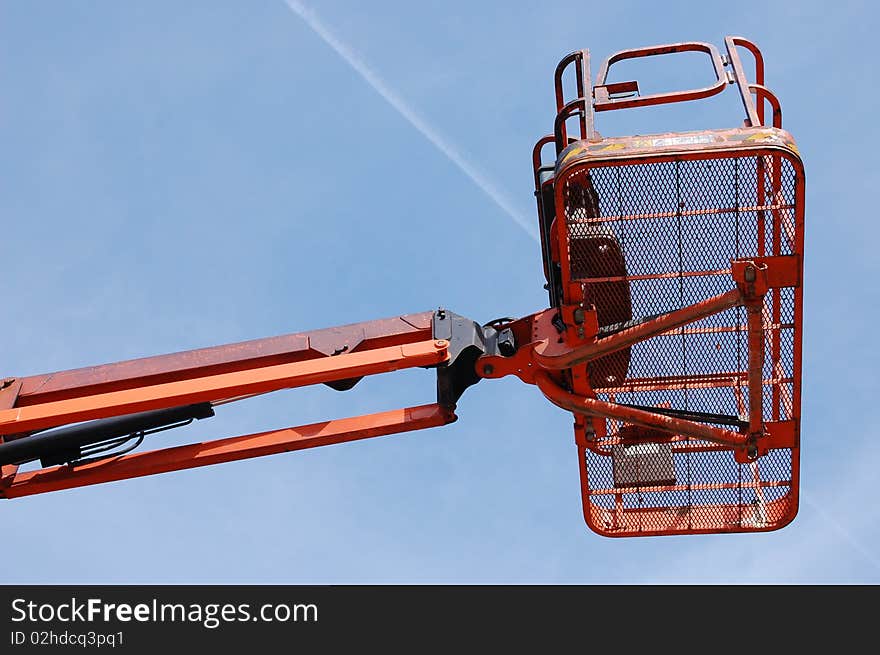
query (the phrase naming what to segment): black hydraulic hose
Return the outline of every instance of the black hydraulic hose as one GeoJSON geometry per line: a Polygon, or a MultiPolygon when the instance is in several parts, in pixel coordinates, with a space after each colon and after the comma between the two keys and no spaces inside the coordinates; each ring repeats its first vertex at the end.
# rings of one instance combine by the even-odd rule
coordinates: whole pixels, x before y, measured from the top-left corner
{"type": "Polygon", "coordinates": [[[178,423],[211,417],[215,414],[210,402],[190,405],[151,411],[92,421],[72,426],[50,430],[10,440],[0,444],[0,465],[18,464],[38,459],[54,463],[79,459],[82,447],[154,430],[178,423]]]}

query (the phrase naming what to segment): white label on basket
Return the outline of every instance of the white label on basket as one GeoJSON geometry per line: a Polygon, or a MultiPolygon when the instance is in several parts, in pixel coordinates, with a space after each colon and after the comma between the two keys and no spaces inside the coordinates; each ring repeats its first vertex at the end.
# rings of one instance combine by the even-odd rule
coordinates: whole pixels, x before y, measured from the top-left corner
{"type": "Polygon", "coordinates": [[[716,140],[714,136],[710,135],[690,135],[686,136],[682,136],[651,139],[652,147],[660,147],[686,145],[706,143],[712,143],[716,140]]]}

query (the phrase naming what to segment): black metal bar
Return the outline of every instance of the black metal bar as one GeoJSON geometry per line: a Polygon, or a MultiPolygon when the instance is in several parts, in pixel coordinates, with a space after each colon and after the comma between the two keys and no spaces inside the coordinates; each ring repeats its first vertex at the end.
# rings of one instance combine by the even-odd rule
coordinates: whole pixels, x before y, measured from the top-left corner
{"type": "Polygon", "coordinates": [[[133,434],[149,431],[190,420],[208,418],[215,414],[210,402],[197,404],[98,420],[21,437],[0,443],[0,465],[16,464],[44,458],[56,460],[60,457],[64,460],[69,453],[70,459],[77,459],[83,446],[121,438],[133,434]]]}
{"type": "Polygon", "coordinates": [[[746,429],[749,424],[738,417],[729,415],[708,413],[679,409],[621,403],[616,403],[622,406],[646,411],[658,414],[699,422],[731,426],[741,429],[746,429]]]}
{"type": "MultiPolygon", "coordinates": [[[[482,378],[476,374],[475,365],[478,358],[486,353],[497,354],[499,331],[489,325],[482,327],[472,320],[443,309],[439,309],[435,312],[432,322],[434,338],[448,341],[449,362],[437,368],[437,403],[448,408],[454,408],[458,400],[467,388],[479,382],[482,378]]],[[[511,336],[510,347],[516,348],[511,336]]]]}

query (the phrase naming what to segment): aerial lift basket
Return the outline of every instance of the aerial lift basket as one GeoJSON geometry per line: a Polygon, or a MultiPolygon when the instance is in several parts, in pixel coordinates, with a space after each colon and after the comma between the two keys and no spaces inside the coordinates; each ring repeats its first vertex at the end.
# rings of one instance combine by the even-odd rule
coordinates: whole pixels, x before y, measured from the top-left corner
{"type": "Polygon", "coordinates": [[[781,109],[775,96],[764,87],[763,59],[756,46],[743,38],[727,37],[725,57],[711,44],[692,42],[619,52],[606,60],[591,88],[588,51],[578,51],[563,59],[556,72],[557,116],[554,135],[540,140],[535,151],[535,173],[550,298],[560,307],[584,307],[595,310],[598,337],[615,338],[675,313],[691,320],[636,340],[620,339],[621,347],[571,368],[566,391],[601,402],[606,412],[574,413],[585,520],[594,531],[609,536],[761,531],[779,528],[793,519],[798,507],[804,172],[794,139],[781,128],[781,109]],[[595,112],[694,100],[720,93],[729,84],[737,86],[747,115],[742,128],[603,139],[594,129],[595,112]],[[703,89],[639,96],[637,82],[607,83],[609,68],[620,60],[685,51],[706,52],[711,62],[715,82],[703,89]],[[579,97],[565,103],[561,79],[573,66],[579,97]],[[738,49],[749,49],[755,60],[755,82],[747,80],[738,49]],[[541,166],[541,149],[554,142],[556,149],[555,167],[541,166]],[[738,288],[741,299],[735,305],[718,300],[738,288]],[[772,124],[764,120],[765,102],[771,104],[772,124]],[[578,136],[569,135],[568,124],[578,121],[578,136]]]}

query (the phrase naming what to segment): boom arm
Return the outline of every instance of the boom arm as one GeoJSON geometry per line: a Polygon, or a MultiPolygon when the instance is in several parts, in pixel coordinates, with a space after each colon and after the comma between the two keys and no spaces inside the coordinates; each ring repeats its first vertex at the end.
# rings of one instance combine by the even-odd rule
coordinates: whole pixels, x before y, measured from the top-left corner
{"type": "Polygon", "coordinates": [[[24,378],[3,380],[0,392],[0,466],[0,495],[10,498],[283,452],[445,425],[455,420],[455,403],[462,390],[479,379],[473,374],[473,359],[483,351],[484,332],[494,332],[442,310],[327,329],[24,378]],[[213,411],[181,412],[189,407],[208,407],[272,391],[321,383],[346,391],[365,376],[414,367],[436,368],[438,377],[436,402],[416,407],[128,455],[81,459],[92,448],[116,445],[177,422],[213,415],[213,411]],[[18,472],[18,464],[35,459],[66,464],[28,472],[18,472]],[[73,423],[81,424],[61,430],[41,431],[73,423]]]}

